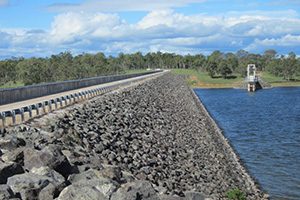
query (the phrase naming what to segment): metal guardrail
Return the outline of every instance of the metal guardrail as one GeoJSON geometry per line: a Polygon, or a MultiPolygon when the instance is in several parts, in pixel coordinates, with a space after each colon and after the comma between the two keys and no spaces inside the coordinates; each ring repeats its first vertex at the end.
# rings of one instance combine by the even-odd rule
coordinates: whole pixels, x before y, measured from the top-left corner
{"type": "Polygon", "coordinates": [[[91,78],[82,79],[78,80],[63,81],[61,82],[47,83],[21,87],[4,89],[0,89],[0,105],[3,105],[17,102],[44,96],[54,94],[71,90],[78,89],[95,85],[126,79],[154,73],[159,71],[150,71],[152,72],[147,72],[135,74],[129,74],[109,76],[103,76],[91,78]]]}
{"type": "MultiPolygon", "coordinates": [[[[29,119],[33,118],[33,111],[35,111],[35,116],[40,116],[41,114],[45,114],[54,110],[71,105],[75,103],[83,100],[92,98],[98,95],[104,94],[120,87],[126,85],[139,81],[141,79],[136,79],[138,80],[134,80],[127,82],[119,83],[112,86],[100,86],[95,89],[87,90],[63,96],[58,97],[37,103],[29,105],[16,109],[0,112],[0,133],[5,132],[5,127],[7,126],[6,119],[9,116],[12,120],[12,125],[16,125],[16,116],[19,115],[21,116],[21,123],[25,121],[25,113],[28,113],[29,119]]],[[[155,72],[151,73],[143,73],[143,75],[152,74],[155,72]]],[[[160,72],[162,71],[155,71],[160,72]]]]}

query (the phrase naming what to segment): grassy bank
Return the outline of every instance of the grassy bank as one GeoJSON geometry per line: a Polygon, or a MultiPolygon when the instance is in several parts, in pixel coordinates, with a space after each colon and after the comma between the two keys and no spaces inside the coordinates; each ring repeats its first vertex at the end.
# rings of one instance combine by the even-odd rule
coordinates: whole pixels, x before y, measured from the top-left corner
{"type": "Polygon", "coordinates": [[[288,80],[283,79],[283,77],[278,77],[271,74],[267,72],[263,72],[262,71],[261,76],[263,80],[268,82],[274,87],[287,87],[296,86],[300,86],[300,76],[295,77],[295,79],[291,81],[286,81],[288,80]]]}
{"type": "MultiPolygon", "coordinates": [[[[240,77],[240,76],[235,74],[231,77],[227,79],[225,79],[221,77],[211,78],[208,73],[195,70],[191,69],[172,69],[172,73],[177,74],[183,75],[187,75],[189,76],[188,81],[189,85],[194,88],[230,88],[237,87],[242,84],[244,78],[240,77]]],[[[281,77],[277,77],[269,73],[265,72],[260,73],[260,74],[263,80],[270,83],[273,87],[277,87],[300,86],[300,77],[296,77],[296,81],[289,81],[285,80],[281,77]]]]}
{"type": "Polygon", "coordinates": [[[239,85],[243,82],[243,78],[237,75],[233,75],[233,76],[227,79],[226,79],[219,77],[211,78],[208,73],[195,70],[191,69],[172,69],[172,73],[177,74],[183,75],[187,75],[189,76],[188,81],[189,85],[190,85],[195,88],[230,88],[235,87],[239,85]]]}

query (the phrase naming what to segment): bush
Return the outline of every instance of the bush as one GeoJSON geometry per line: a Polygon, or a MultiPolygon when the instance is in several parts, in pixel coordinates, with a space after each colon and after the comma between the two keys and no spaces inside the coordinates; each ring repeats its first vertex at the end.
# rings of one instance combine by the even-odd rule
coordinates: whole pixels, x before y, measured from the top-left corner
{"type": "Polygon", "coordinates": [[[246,196],[245,195],[240,189],[236,188],[237,189],[232,189],[227,192],[227,198],[231,200],[246,200],[246,196]]]}

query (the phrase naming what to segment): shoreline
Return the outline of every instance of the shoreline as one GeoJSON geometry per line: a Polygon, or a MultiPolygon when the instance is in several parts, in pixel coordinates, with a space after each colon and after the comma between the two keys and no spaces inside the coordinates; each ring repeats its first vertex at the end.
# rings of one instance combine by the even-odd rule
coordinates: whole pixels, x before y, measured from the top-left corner
{"type": "Polygon", "coordinates": [[[239,155],[229,140],[227,139],[222,130],[218,124],[207,109],[203,102],[202,102],[200,96],[199,98],[193,89],[195,88],[191,88],[191,92],[193,96],[194,100],[197,105],[198,108],[205,114],[209,121],[211,126],[212,126],[219,137],[223,143],[224,146],[227,147],[230,154],[233,158],[236,164],[237,164],[237,168],[242,171],[243,175],[245,175],[245,178],[251,185],[257,191],[261,191],[263,194],[263,199],[270,199],[269,194],[265,191],[263,189],[256,178],[254,177],[246,167],[239,155]]]}
{"type": "MultiPolygon", "coordinates": [[[[215,85],[211,84],[208,86],[205,85],[201,86],[191,86],[192,89],[198,89],[196,88],[203,89],[238,89],[237,86],[231,85],[223,85],[219,86],[218,84],[215,85]]],[[[300,87],[300,83],[299,85],[272,85],[270,89],[273,88],[277,88],[284,87],[282,88],[291,87],[300,87]]]]}

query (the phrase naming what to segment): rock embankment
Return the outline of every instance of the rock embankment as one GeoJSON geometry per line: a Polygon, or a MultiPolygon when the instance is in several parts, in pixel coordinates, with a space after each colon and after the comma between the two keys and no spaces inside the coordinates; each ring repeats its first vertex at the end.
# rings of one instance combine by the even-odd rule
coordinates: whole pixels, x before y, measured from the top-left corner
{"type": "Polygon", "coordinates": [[[233,155],[232,149],[226,144],[207,114],[195,100],[192,92],[181,78],[169,74],[144,83],[136,87],[105,95],[68,109],[54,117],[44,117],[25,125],[21,125],[7,130],[0,139],[0,199],[18,198],[25,199],[109,199],[114,200],[129,199],[196,199],[224,199],[228,190],[235,188],[241,189],[246,195],[248,199],[265,199],[264,195],[253,182],[246,173],[233,155]]]}

